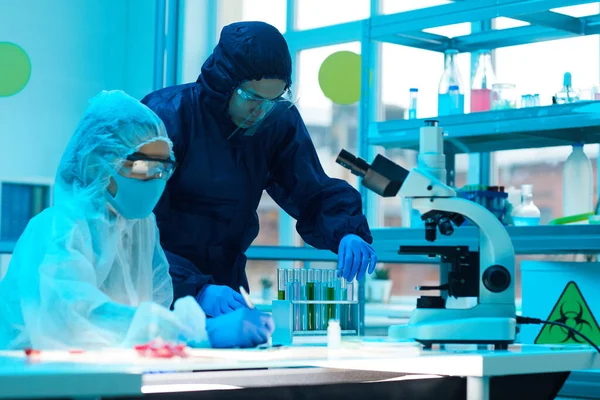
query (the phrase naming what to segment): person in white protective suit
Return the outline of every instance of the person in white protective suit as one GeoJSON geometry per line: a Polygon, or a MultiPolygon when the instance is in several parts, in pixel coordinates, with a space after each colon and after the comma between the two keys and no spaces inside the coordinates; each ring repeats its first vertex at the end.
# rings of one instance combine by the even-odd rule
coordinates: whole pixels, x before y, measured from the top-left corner
{"type": "Polygon", "coordinates": [[[6,276],[0,283],[0,349],[46,349],[128,347],[158,338],[197,347],[251,347],[267,342],[274,328],[271,317],[254,309],[242,308],[221,317],[208,319],[193,297],[179,298],[170,311],[173,298],[173,285],[168,271],[169,265],[161,247],[153,209],[175,167],[171,143],[160,119],[151,110],[135,99],[120,91],[103,91],[92,99],[63,156],[55,180],[54,205],[32,219],[17,243],[6,276]]]}

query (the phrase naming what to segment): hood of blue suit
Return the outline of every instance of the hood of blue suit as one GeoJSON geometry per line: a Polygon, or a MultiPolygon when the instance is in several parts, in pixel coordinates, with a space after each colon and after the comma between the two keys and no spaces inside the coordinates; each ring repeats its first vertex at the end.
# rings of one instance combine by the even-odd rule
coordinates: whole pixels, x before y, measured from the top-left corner
{"type": "Polygon", "coordinates": [[[218,44],[203,65],[197,82],[206,88],[208,96],[207,101],[204,105],[217,117],[223,122],[233,124],[228,114],[228,103],[233,92],[238,86],[247,81],[265,79],[280,79],[286,83],[286,87],[291,87],[292,60],[287,44],[283,36],[275,27],[263,22],[237,22],[224,27],[221,33],[218,44]]]}

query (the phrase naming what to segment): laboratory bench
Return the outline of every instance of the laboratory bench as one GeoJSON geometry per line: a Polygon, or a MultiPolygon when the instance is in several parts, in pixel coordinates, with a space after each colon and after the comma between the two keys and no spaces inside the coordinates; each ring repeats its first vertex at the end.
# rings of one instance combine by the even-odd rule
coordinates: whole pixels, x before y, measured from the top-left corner
{"type": "Polygon", "coordinates": [[[241,350],[191,349],[187,357],[163,359],[143,357],[133,350],[112,350],[79,353],[50,351],[28,357],[22,352],[0,352],[0,398],[139,398],[170,399],[205,398],[228,399],[255,397],[297,399],[323,398],[432,399],[554,399],[571,371],[600,369],[600,356],[586,346],[549,346],[513,345],[506,351],[495,351],[474,346],[450,346],[425,350],[413,342],[389,342],[381,338],[365,338],[343,343],[340,348],[329,349],[325,346],[296,346],[241,350]]]}

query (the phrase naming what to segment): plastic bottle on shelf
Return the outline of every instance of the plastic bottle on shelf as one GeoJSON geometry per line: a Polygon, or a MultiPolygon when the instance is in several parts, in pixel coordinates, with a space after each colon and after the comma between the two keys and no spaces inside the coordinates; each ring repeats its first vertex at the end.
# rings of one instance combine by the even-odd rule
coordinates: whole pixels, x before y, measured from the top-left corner
{"type": "Polygon", "coordinates": [[[572,151],[563,166],[563,217],[588,213],[594,211],[593,200],[593,171],[591,163],[583,150],[584,148],[583,144],[576,144],[572,146],[572,151]]]}
{"type": "Polygon", "coordinates": [[[410,88],[409,93],[409,106],[408,111],[409,115],[409,119],[417,119],[417,111],[418,93],[418,89],[416,88],[410,88]]]}
{"type": "Polygon", "coordinates": [[[461,114],[464,113],[464,95],[460,93],[460,88],[456,85],[451,85],[449,88],[448,97],[449,101],[447,113],[449,115],[461,114]]]}
{"type": "Polygon", "coordinates": [[[438,88],[438,115],[442,116],[459,113],[464,113],[464,95],[462,81],[458,68],[455,61],[455,57],[459,52],[456,50],[446,50],[445,55],[445,64],[444,71],[441,77],[438,88]],[[458,87],[458,107],[451,105],[457,101],[452,99],[453,94],[449,91],[452,86],[458,87]]]}
{"type": "Polygon", "coordinates": [[[527,184],[521,186],[521,203],[514,210],[512,214],[512,218],[515,226],[535,226],[539,225],[540,217],[540,211],[533,201],[533,185],[527,184]]]}
{"type": "Polygon", "coordinates": [[[562,104],[573,103],[579,101],[579,93],[573,89],[572,84],[572,77],[570,72],[565,72],[563,80],[563,87],[559,92],[555,94],[556,104],[562,104]]]}
{"type": "Polygon", "coordinates": [[[491,54],[491,50],[483,50],[479,52],[477,67],[471,85],[471,103],[470,112],[476,112],[487,111],[491,109],[491,92],[492,86],[496,81],[495,75],[492,64],[491,54]]]}

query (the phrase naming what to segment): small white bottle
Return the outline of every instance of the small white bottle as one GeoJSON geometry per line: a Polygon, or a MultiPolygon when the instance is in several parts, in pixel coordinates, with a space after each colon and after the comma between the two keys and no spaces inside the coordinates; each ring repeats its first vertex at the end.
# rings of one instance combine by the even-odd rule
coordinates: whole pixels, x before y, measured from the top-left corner
{"type": "Polygon", "coordinates": [[[563,217],[577,215],[592,212],[594,211],[593,200],[593,171],[591,163],[589,159],[583,151],[584,147],[583,144],[576,144],[572,146],[572,152],[567,159],[563,167],[563,217]]]}
{"type": "Polygon", "coordinates": [[[328,323],[327,334],[327,338],[328,348],[332,349],[339,348],[341,343],[341,329],[339,321],[331,319],[328,323]]]}
{"type": "Polygon", "coordinates": [[[522,185],[521,191],[522,197],[521,204],[513,211],[513,221],[515,226],[537,226],[539,223],[541,214],[539,208],[535,204],[533,200],[533,185],[522,185]]]}

